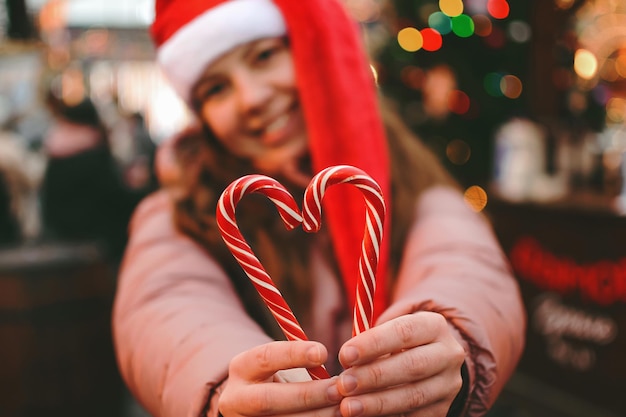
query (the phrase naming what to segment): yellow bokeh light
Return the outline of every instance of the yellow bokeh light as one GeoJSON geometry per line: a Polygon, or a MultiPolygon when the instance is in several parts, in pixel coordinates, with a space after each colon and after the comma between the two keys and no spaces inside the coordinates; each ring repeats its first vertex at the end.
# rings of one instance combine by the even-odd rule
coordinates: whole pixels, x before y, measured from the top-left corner
{"type": "Polygon", "coordinates": [[[486,191],[480,186],[474,185],[466,189],[464,193],[464,201],[470,208],[476,212],[480,212],[485,208],[487,204],[488,198],[486,191]]]}
{"type": "Polygon", "coordinates": [[[401,47],[405,50],[409,52],[414,52],[422,48],[423,44],[423,38],[420,32],[415,28],[411,27],[407,27],[399,31],[397,37],[398,42],[401,47]]]}
{"type": "Polygon", "coordinates": [[[582,78],[588,80],[592,79],[596,74],[598,70],[598,63],[597,59],[593,53],[587,50],[583,49],[578,49],[575,54],[574,61],[574,69],[577,75],[582,78]]]}
{"type": "Polygon", "coordinates": [[[606,108],[606,116],[608,120],[612,123],[621,123],[625,120],[626,110],[626,100],[621,98],[615,97],[610,99],[607,103],[606,108]]]}
{"type": "Polygon", "coordinates": [[[441,11],[448,16],[453,17],[459,16],[463,13],[464,7],[462,0],[439,0],[439,7],[441,11]]]}

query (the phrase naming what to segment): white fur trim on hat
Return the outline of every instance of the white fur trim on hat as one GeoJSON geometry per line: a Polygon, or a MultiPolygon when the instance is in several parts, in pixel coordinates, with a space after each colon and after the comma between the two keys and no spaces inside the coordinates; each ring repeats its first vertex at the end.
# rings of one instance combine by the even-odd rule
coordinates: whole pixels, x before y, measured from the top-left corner
{"type": "Polygon", "coordinates": [[[157,60],[172,86],[185,102],[190,103],[191,89],[201,75],[208,64],[234,47],[250,41],[267,37],[280,36],[286,34],[286,26],[279,9],[269,0],[229,0],[208,10],[194,19],[171,36],[159,49],[157,53],[157,60]]]}

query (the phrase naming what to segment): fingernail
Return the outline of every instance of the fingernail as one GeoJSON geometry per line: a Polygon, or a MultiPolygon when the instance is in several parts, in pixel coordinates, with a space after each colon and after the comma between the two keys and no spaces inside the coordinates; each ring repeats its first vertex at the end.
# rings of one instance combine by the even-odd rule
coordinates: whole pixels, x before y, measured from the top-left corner
{"type": "Polygon", "coordinates": [[[342,387],[345,394],[349,394],[354,391],[356,390],[358,384],[357,383],[357,379],[353,376],[348,374],[346,375],[341,375],[340,378],[340,382],[342,387]]]}
{"type": "Polygon", "coordinates": [[[312,362],[317,363],[321,362],[321,356],[322,356],[320,348],[317,345],[312,347],[307,351],[307,358],[312,362]]]}
{"type": "Polygon", "coordinates": [[[338,401],[342,399],[343,397],[339,392],[339,391],[336,384],[332,384],[327,390],[327,395],[329,400],[332,401],[338,401]]]}
{"type": "Polygon", "coordinates": [[[364,413],[364,409],[363,405],[359,400],[351,399],[347,401],[347,405],[348,411],[350,417],[357,417],[364,413]]]}
{"type": "Polygon", "coordinates": [[[345,366],[350,366],[355,362],[357,361],[358,357],[358,351],[355,347],[348,346],[343,349],[342,354],[343,361],[345,366]]]}

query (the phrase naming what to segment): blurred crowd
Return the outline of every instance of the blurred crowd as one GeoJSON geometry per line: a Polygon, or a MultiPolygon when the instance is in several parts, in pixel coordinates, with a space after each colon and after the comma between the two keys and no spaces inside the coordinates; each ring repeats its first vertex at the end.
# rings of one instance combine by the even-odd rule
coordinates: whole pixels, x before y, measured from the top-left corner
{"type": "Polygon", "coordinates": [[[112,119],[110,112],[105,118],[103,112],[88,97],[76,102],[68,103],[49,90],[42,101],[44,127],[38,137],[25,137],[19,127],[20,118],[12,114],[10,106],[0,104],[0,246],[7,247],[44,242],[70,242],[86,241],[98,243],[111,259],[118,260],[125,248],[128,221],[136,203],[158,186],[153,166],[156,147],[145,125],[143,116],[139,113],[125,114],[119,110],[112,119]]]}

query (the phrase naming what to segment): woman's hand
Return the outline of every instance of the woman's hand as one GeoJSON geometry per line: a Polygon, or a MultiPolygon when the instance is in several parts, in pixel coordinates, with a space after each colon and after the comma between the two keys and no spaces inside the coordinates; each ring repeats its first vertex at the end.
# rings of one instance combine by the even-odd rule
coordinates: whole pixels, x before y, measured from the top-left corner
{"type": "Polygon", "coordinates": [[[229,369],[229,378],[219,400],[219,410],[224,417],[253,416],[271,416],[290,415],[324,417],[335,417],[338,413],[341,398],[336,387],[336,378],[312,381],[305,368],[309,368],[322,365],[327,357],[327,350],[321,343],[306,341],[280,341],[267,343],[244,352],[232,359],[229,369]]]}
{"type": "Polygon", "coordinates": [[[339,376],[337,386],[340,393],[347,397],[341,401],[341,414],[345,417],[394,415],[440,417],[445,417],[455,397],[462,387],[462,380],[460,370],[466,354],[461,346],[455,339],[445,318],[438,313],[426,312],[419,312],[396,318],[366,331],[346,342],[340,350],[339,359],[346,370],[339,376]]]}

